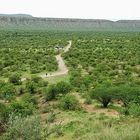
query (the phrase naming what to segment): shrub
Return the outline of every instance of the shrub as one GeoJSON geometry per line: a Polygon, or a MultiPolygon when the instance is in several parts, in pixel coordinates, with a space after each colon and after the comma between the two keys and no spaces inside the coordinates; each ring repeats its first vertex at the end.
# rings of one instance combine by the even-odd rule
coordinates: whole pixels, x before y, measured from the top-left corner
{"type": "Polygon", "coordinates": [[[33,95],[31,95],[27,93],[23,95],[21,99],[21,102],[26,103],[32,103],[34,105],[38,104],[37,103],[37,98],[32,96],[33,95]]]}
{"type": "Polygon", "coordinates": [[[20,95],[24,94],[25,90],[26,89],[22,86],[21,85],[18,89],[18,95],[20,95]]]}
{"type": "Polygon", "coordinates": [[[60,108],[62,108],[64,110],[79,110],[80,108],[80,106],[78,100],[74,97],[76,96],[70,95],[65,95],[65,96],[61,98],[60,103],[60,108]]]}
{"type": "Polygon", "coordinates": [[[9,83],[3,83],[0,87],[0,98],[1,98],[7,101],[11,101],[14,97],[16,93],[16,91],[14,85],[9,83]]]}
{"type": "Polygon", "coordinates": [[[51,100],[56,99],[56,97],[58,94],[58,92],[55,85],[50,85],[45,91],[44,95],[46,100],[46,101],[50,101],[51,100]]]}
{"type": "Polygon", "coordinates": [[[65,82],[58,82],[60,83],[49,85],[49,86],[46,90],[44,96],[45,94],[46,101],[50,101],[51,100],[56,99],[57,96],[61,94],[63,95],[64,93],[64,95],[70,92],[71,88],[70,84],[65,82]]]}
{"type": "Polygon", "coordinates": [[[29,93],[33,94],[37,92],[37,87],[36,83],[35,83],[32,81],[28,81],[26,84],[26,88],[29,93]]]}
{"type": "Polygon", "coordinates": [[[8,123],[8,128],[6,132],[3,136],[3,139],[10,140],[15,140],[19,139],[28,140],[39,140],[43,139],[42,136],[41,131],[42,133],[42,129],[39,117],[35,116],[29,116],[25,118],[24,117],[22,118],[21,116],[17,116],[15,117],[11,115],[8,123]]]}
{"type": "Polygon", "coordinates": [[[14,113],[14,115],[18,115],[25,116],[33,114],[34,108],[33,104],[31,103],[24,102],[14,101],[16,102],[12,102],[10,105],[10,109],[11,113],[14,113]]]}
{"type": "Polygon", "coordinates": [[[132,103],[133,104],[129,105],[128,110],[129,114],[137,117],[138,116],[140,116],[140,106],[138,104],[132,103]]]}
{"type": "Polygon", "coordinates": [[[21,79],[19,74],[17,73],[12,74],[9,78],[9,82],[15,84],[15,85],[19,85],[21,83],[21,79]]]}
{"type": "Polygon", "coordinates": [[[32,77],[31,81],[32,81],[38,85],[40,87],[48,86],[48,82],[43,80],[41,77],[33,76],[35,77],[32,77]]]}
{"type": "Polygon", "coordinates": [[[31,80],[36,83],[38,83],[43,79],[40,77],[34,76],[34,78],[33,76],[31,80]]]}
{"type": "Polygon", "coordinates": [[[20,116],[10,115],[10,117],[8,123],[8,127],[5,133],[1,136],[0,135],[0,139],[5,140],[15,140],[19,139],[26,140],[44,140],[49,139],[49,136],[53,134],[57,135],[58,136],[62,135],[62,129],[61,124],[56,125],[58,124],[52,125],[50,127],[49,121],[46,125],[42,125],[40,117],[36,115],[24,117],[20,116]]]}
{"type": "Polygon", "coordinates": [[[9,114],[10,111],[8,106],[2,103],[0,103],[0,121],[1,123],[5,123],[7,121],[9,114]]]}
{"type": "Polygon", "coordinates": [[[139,105],[140,101],[139,98],[140,100],[140,88],[136,86],[124,85],[120,85],[122,86],[119,86],[117,90],[116,99],[118,99],[122,101],[125,107],[126,107],[132,102],[138,103],[139,105]]]}
{"type": "Polygon", "coordinates": [[[70,92],[71,88],[70,84],[66,82],[62,82],[64,81],[57,83],[56,85],[56,89],[59,94],[66,94],[70,92]]]}
{"type": "Polygon", "coordinates": [[[87,104],[91,104],[92,102],[92,100],[90,96],[88,96],[85,98],[85,102],[83,103],[87,104]]]}

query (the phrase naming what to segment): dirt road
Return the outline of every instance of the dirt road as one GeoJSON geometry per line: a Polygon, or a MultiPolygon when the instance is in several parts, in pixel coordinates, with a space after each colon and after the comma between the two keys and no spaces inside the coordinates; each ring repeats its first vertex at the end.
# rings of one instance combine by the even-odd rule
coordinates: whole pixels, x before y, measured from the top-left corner
{"type": "MultiPolygon", "coordinates": [[[[60,53],[59,55],[57,55],[55,56],[58,63],[58,70],[57,71],[52,73],[48,73],[47,75],[45,74],[39,76],[43,78],[58,76],[63,75],[68,73],[68,68],[67,68],[61,55],[60,53]]],[[[68,51],[69,51],[70,48],[72,44],[72,41],[69,41],[69,43],[64,49],[64,53],[68,51]]]]}
{"type": "MultiPolygon", "coordinates": [[[[45,78],[50,77],[58,76],[67,74],[68,72],[68,68],[67,68],[61,55],[60,53],[59,55],[57,55],[55,56],[58,64],[58,70],[56,72],[52,72],[51,74],[51,72],[46,75],[46,74],[39,75],[39,77],[45,78]]],[[[72,41],[68,41],[70,43],[64,48],[64,52],[65,54],[68,50],[69,51],[70,48],[72,44],[72,41]]],[[[21,81],[25,81],[26,79],[27,78],[22,78],[21,81]]]]}

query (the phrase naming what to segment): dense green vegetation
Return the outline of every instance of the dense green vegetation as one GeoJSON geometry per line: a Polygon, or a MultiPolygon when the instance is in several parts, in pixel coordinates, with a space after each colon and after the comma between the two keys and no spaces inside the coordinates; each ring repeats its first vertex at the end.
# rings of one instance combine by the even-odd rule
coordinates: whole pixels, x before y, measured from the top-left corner
{"type": "MultiPolygon", "coordinates": [[[[114,34],[112,33],[104,33],[102,34],[92,34],[93,36],[89,35],[89,36],[81,36],[73,41],[73,46],[70,50],[70,51],[65,54],[64,57],[67,61],[68,66],[72,69],[80,72],[78,73],[74,72],[72,73],[73,77],[80,76],[84,79],[82,81],[81,79],[81,84],[77,83],[77,87],[79,85],[78,84],[82,86],[83,85],[87,86],[90,84],[96,86],[96,85],[105,81],[109,81],[113,84],[115,85],[132,83],[140,85],[139,84],[140,80],[139,76],[140,64],[140,34],[138,33],[127,33],[114,34]],[[88,82],[86,82],[87,79],[88,82]]],[[[76,79],[73,79],[73,83],[74,81],[76,79]]]]}
{"type": "Polygon", "coordinates": [[[5,140],[15,140],[19,139],[26,140],[44,140],[48,139],[53,140],[61,140],[65,139],[70,140],[105,140],[140,140],[140,125],[139,121],[140,113],[140,47],[140,33],[114,33],[72,32],[53,32],[15,31],[1,31],[0,38],[0,113],[0,139],[5,140]],[[41,78],[39,74],[58,70],[58,65],[55,57],[59,52],[57,48],[66,46],[68,40],[72,40],[72,46],[69,51],[65,53],[62,51],[62,55],[69,70],[69,74],[52,77],[41,78]],[[27,79],[23,80],[22,79],[25,75],[27,79]]]}
{"type": "Polygon", "coordinates": [[[55,46],[62,46],[62,47],[66,44],[66,40],[62,38],[60,34],[56,33],[55,36],[53,33],[29,32],[21,32],[23,31],[17,32],[12,31],[10,32],[6,32],[2,31],[0,35],[0,59],[1,57],[0,64],[0,75],[5,78],[11,76],[12,72],[14,74],[15,72],[21,75],[41,73],[40,72],[56,71],[57,69],[57,63],[55,57],[56,52],[54,51],[55,46]]]}

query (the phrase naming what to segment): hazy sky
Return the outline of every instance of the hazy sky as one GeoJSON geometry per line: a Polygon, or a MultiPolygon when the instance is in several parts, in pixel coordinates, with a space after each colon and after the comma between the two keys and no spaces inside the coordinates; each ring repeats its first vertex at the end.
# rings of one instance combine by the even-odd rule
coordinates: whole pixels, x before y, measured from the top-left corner
{"type": "Polygon", "coordinates": [[[34,16],[41,17],[53,17],[72,18],[83,18],[102,19],[110,19],[114,20],[121,19],[140,19],[140,0],[0,0],[0,13],[8,14],[23,13],[30,14],[34,16]]]}

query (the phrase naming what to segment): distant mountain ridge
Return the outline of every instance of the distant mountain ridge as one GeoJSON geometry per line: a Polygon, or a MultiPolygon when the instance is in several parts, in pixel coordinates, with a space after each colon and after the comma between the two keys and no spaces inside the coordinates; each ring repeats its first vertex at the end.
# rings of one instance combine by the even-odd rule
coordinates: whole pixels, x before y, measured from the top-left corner
{"type": "Polygon", "coordinates": [[[32,17],[32,15],[26,14],[0,14],[0,17],[32,17]]]}
{"type": "Polygon", "coordinates": [[[0,29],[19,29],[38,30],[61,30],[80,31],[140,31],[140,20],[121,20],[115,21],[96,19],[77,19],[59,18],[41,18],[30,16],[32,15],[20,14],[10,15],[0,14],[0,29]]]}

